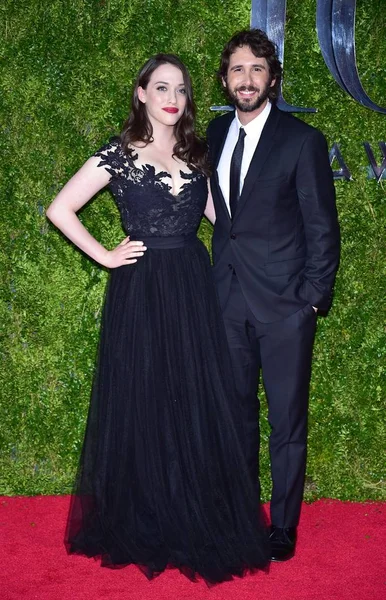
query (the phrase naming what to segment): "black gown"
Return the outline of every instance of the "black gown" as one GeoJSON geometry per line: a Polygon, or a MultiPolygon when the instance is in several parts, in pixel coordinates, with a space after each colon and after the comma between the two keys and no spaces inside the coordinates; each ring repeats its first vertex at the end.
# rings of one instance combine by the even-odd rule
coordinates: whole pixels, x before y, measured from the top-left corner
{"type": "Polygon", "coordinates": [[[111,174],[110,187],[119,208],[124,228],[132,240],[144,240],[148,249],[138,262],[111,270],[105,303],[98,362],[78,475],[69,513],[65,542],[68,552],[100,557],[104,566],[117,567],[134,563],[150,578],[172,565],[193,579],[198,573],[209,583],[219,582],[266,565],[269,557],[266,525],[263,521],[256,488],[251,482],[236,433],[230,361],[225,333],[212,277],[208,252],[196,235],[207,197],[207,179],[199,173],[181,174],[186,181],[177,196],[172,195],[167,172],[157,173],[152,165],[137,166],[136,160],[125,156],[117,141],[112,141],[95,154],[100,160],[99,166],[111,174]]]}

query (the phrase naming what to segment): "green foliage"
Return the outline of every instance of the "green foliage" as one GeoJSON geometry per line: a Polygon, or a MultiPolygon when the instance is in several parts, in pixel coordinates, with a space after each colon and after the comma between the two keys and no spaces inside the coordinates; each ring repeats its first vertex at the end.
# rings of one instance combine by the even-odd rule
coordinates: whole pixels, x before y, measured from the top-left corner
{"type": "MultiPolygon", "coordinates": [[[[0,10],[1,118],[0,241],[0,315],[1,471],[0,494],[64,493],[71,489],[83,435],[99,333],[100,316],[107,273],[78,252],[45,220],[44,209],[69,177],[113,133],[118,131],[127,113],[131,85],[140,65],[157,50],[179,53],[192,73],[198,110],[198,128],[202,134],[212,116],[208,106],[225,102],[215,76],[221,47],[234,31],[249,24],[250,0],[140,0],[17,0],[3,0],[0,10]]],[[[318,113],[303,118],[324,131],[330,144],[339,142],[354,181],[336,183],[342,234],[342,259],[333,307],[328,318],[319,318],[311,392],[309,457],[307,487],[307,498],[327,496],[348,499],[384,498],[382,445],[385,435],[381,390],[384,341],[380,316],[382,304],[382,230],[384,226],[384,184],[367,179],[367,159],[361,142],[369,141],[375,149],[385,137],[385,116],[365,109],[344,94],[327,71],[318,46],[315,25],[316,0],[288,1],[284,95],[290,103],[318,107],[318,113]]],[[[365,88],[376,102],[385,104],[386,90],[384,57],[386,53],[385,16],[380,0],[369,3],[358,0],[356,40],[359,70],[365,88]]],[[[108,192],[103,192],[81,212],[81,220],[103,244],[112,248],[123,236],[117,211],[108,192]]],[[[264,497],[269,495],[267,442],[269,426],[263,417],[262,479],[264,497]]],[[[200,234],[209,247],[211,228],[204,222],[200,234]]]]}

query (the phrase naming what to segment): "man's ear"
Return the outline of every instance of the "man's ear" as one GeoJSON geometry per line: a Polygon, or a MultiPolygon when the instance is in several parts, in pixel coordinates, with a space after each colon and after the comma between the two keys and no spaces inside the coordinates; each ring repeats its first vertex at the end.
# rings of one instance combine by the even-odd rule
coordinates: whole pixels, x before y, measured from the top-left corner
{"type": "Polygon", "coordinates": [[[221,79],[223,87],[227,88],[225,87],[227,87],[226,79],[227,78],[223,77],[221,79]]]}
{"type": "Polygon", "coordinates": [[[142,103],[146,103],[146,90],[140,86],[138,86],[137,90],[137,94],[139,99],[142,103]]]}
{"type": "Polygon", "coordinates": [[[273,78],[270,84],[270,87],[273,87],[275,85],[276,81],[276,80],[277,79],[273,78]]]}

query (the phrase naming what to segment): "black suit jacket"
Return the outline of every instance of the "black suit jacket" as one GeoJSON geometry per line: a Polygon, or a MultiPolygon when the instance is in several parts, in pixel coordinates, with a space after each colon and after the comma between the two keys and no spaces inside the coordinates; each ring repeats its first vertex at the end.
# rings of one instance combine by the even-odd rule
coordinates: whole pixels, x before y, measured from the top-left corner
{"type": "Polygon", "coordinates": [[[216,219],[212,244],[215,278],[222,307],[227,302],[233,270],[235,270],[246,299],[256,318],[263,323],[277,321],[297,311],[308,303],[327,311],[331,301],[332,289],[339,262],[339,233],[332,171],[330,166],[326,141],[321,132],[289,114],[272,107],[246,176],[234,219],[231,220],[219,185],[217,167],[230,124],[234,118],[234,112],[216,118],[209,124],[207,135],[213,171],[211,186],[216,212],[216,219]]]}

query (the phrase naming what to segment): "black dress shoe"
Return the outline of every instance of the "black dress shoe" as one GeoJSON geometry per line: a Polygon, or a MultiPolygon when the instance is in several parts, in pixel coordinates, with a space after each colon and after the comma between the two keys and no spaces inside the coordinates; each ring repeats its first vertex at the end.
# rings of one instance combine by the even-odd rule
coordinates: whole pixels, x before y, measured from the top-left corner
{"type": "Polygon", "coordinates": [[[271,525],[271,533],[269,538],[271,546],[271,561],[282,562],[290,559],[294,556],[297,536],[296,527],[284,528],[279,528],[271,525]]]}

